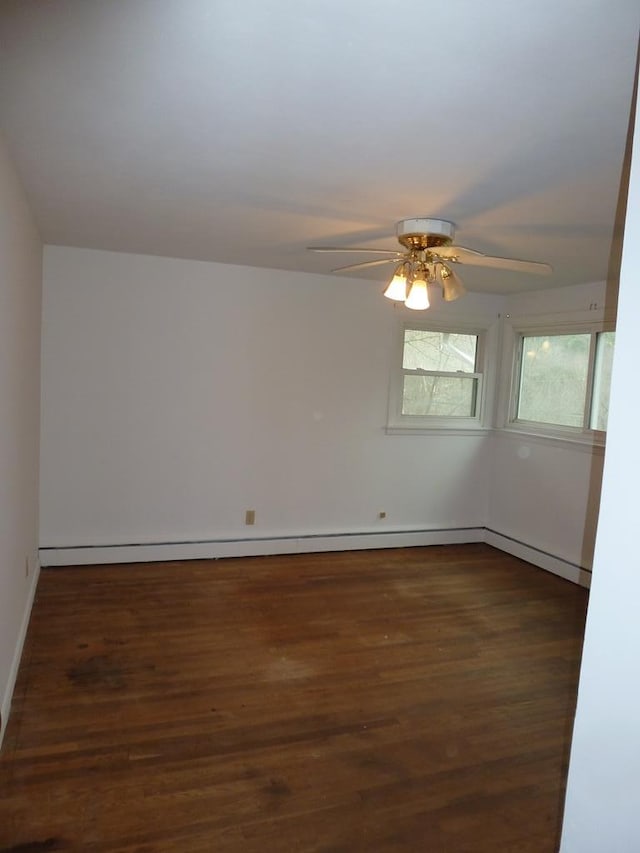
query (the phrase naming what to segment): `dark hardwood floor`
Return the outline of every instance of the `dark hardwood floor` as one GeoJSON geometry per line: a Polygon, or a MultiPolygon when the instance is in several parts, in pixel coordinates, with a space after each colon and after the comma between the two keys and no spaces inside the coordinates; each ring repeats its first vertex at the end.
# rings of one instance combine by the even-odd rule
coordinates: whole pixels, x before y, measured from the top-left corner
{"type": "Polygon", "coordinates": [[[552,853],[557,847],[587,595],[582,589],[483,544],[206,561],[43,570],[0,762],[0,851],[118,851],[130,853],[218,853],[425,851],[436,853],[552,853]]]}

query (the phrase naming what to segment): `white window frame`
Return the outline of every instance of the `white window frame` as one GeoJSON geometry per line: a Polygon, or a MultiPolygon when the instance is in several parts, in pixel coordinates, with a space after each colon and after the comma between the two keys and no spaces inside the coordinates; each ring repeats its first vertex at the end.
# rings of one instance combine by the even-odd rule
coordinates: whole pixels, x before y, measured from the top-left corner
{"type": "Polygon", "coordinates": [[[509,431],[560,441],[566,441],[594,446],[604,446],[606,439],[606,432],[589,428],[593,398],[597,335],[603,332],[615,331],[615,323],[611,320],[563,322],[565,323],[536,320],[532,318],[528,321],[524,320],[507,323],[504,338],[506,359],[503,363],[509,378],[509,389],[506,403],[503,407],[502,428],[509,431]],[[591,336],[583,423],[581,427],[548,424],[543,422],[526,420],[517,418],[521,376],[523,341],[526,337],[551,337],[566,334],[587,334],[591,336]]]}
{"type": "MultiPolygon", "coordinates": [[[[486,423],[488,410],[487,371],[490,350],[492,346],[486,323],[470,322],[444,322],[435,320],[422,322],[406,320],[399,325],[394,350],[394,361],[390,381],[387,428],[387,434],[419,433],[430,434],[438,433],[449,434],[455,433],[468,434],[485,433],[488,428],[486,423]],[[476,414],[471,417],[446,417],[431,415],[407,415],[402,413],[404,378],[406,374],[416,375],[416,371],[408,371],[403,368],[405,330],[445,332],[477,336],[476,361],[476,368],[474,372],[464,373],[464,378],[477,379],[476,402],[476,414]]],[[[424,375],[448,375],[439,371],[420,371],[424,375]]]]}

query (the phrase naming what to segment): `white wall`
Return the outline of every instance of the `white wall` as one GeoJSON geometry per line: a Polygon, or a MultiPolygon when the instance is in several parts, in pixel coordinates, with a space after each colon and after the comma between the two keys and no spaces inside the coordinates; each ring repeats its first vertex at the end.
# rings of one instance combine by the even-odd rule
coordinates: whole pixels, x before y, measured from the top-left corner
{"type": "Polygon", "coordinates": [[[40,366],[40,324],[42,261],[42,247],[23,192],[3,144],[0,139],[0,694],[2,725],[0,741],[4,732],[37,575],[38,482],[40,366]],[[25,575],[27,559],[29,563],[29,578],[25,575]]]}
{"type": "Polygon", "coordinates": [[[638,318],[640,314],[640,144],[640,112],[637,112],[620,284],[619,305],[608,427],[608,441],[603,479],[601,508],[569,772],[561,849],[562,853],[636,853],[640,848],[640,823],[637,816],[640,799],[640,680],[638,676],[640,652],[640,551],[638,543],[638,484],[640,480],[640,444],[638,440],[639,407],[637,393],[638,318]]]}
{"type": "MultiPolygon", "coordinates": [[[[487,526],[504,537],[493,544],[509,548],[509,541],[525,545],[566,564],[562,572],[566,577],[587,582],[589,574],[579,569],[591,570],[598,514],[603,458],[602,448],[529,436],[504,430],[494,434],[491,491],[487,526]]],[[[517,325],[521,321],[566,322],[580,318],[591,321],[600,321],[606,316],[615,316],[615,307],[606,305],[606,287],[603,282],[578,286],[527,293],[509,297],[504,304],[505,323],[517,325]]],[[[508,381],[502,387],[502,403],[507,404],[508,381]]],[[[502,365],[508,380],[509,356],[508,351],[502,365]]]]}
{"type": "MultiPolygon", "coordinates": [[[[43,328],[43,401],[41,545],[46,563],[237,554],[220,540],[271,539],[262,550],[297,549],[282,538],[375,532],[469,528],[481,539],[484,526],[499,534],[489,541],[577,581],[587,577],[578,567],[590,568],[597,517],[602,451],[499,432],[490,437],[385,435],[388,380],[396,331],[402,318],[373,282],[170,259],[47,246],[45,253],[43,328]],[[217,541],[215,550],[194,546],[166,549],[81,550],[81,546],[217,541]],[[256,509],[256,526],[244,526],[244,511],[256,509]]],[[[452,305],[436,304],[428,316],[483,317],[492,324],[500,312],[526,318],[547,313],[570,318],[597,304],[592,320],[602,314],[605,289],[602,283],[503,298],[471,295],[452,305]]],[[[390,539],[388,544],[413,544],[438,539],[390,539]]],[[[355,538],[328,545],[354,546],[355,538]]],[[[322,547],[316,538],[308,547],[322,547]]]]}
{"type": "MultiPolygon", "coordinates": [[[[47,549],[84,545],[153,542],[480,526],[485,524],[488,473],[487,437],[385,435],[388,380],[398,313],[380,294],[380,286],[368,281],[48,246],[45,251],[43,326],[43,424],[41,482],[41,547],[47,549]],[[244,526],[244,511],[256,509],[256,527],[244,526]],[[386,521],[377,520],[378,510],[387,511],[386,521]]],[[[475,295],[442,310],[496,319],[500,299],[475,295]]]]}

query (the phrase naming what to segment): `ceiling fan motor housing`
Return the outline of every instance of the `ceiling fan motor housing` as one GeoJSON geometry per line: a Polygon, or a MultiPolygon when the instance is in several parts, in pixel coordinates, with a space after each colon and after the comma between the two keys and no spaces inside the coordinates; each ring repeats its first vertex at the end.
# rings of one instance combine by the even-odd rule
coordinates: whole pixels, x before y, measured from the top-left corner
{"type": "Polygon", "coordinates": [[[447,245],[451,243],[455,234],[455,224],[446,220],[426,218],[400,220],[396,225],[396,234],[400,243],[408,249],[426,249],[436,246],[447,245]]]}

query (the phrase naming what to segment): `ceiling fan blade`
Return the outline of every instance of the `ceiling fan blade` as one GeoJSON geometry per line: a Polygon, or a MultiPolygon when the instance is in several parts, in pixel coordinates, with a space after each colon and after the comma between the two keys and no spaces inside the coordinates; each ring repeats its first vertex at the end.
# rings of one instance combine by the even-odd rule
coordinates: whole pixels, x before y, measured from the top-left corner
{"type": "Polygon", "coordinates": [[[480,252],[465,247],[451,246],[442,246],[433,251],[440,257],[458,263],[538,274],[549,274],[553,271],[549,264],[525,260],[491,256],[486,255],[480,252]]]}
{"type": "Polygon", "coordinates": [[[368,253],[387,254],[397,256],[401,256],[403,252],[394,250],[367,248],[343,247],[310,246],[306,250],[317,252],[349,252],[368,253]]]}
{"type": "Polygon", "coordinates": [[[484,256],[484,253],[466,247],[450,245],[445,245],[443,246],[434,247],[433,252],[443,258],[452,258],[459,255],[463,255],[484,256]]]}
{"type": "Polygon", "coordinates": [[[364,268],[391,263],[398,263],[398,258],[383,258],[385,259],[380,259],[353,264],[332,269],[332,272],[339,272],[364,268]]]}

